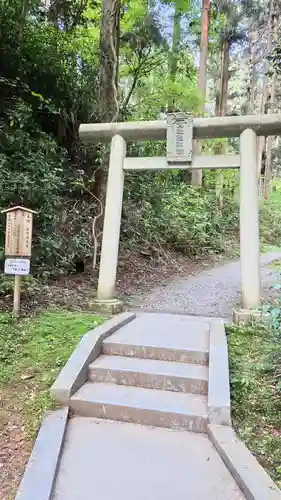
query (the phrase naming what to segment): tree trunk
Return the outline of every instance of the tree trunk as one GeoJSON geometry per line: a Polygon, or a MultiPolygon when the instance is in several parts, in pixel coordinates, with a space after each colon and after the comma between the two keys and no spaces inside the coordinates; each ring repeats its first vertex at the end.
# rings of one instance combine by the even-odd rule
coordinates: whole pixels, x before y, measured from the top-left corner
{"type": "MultiPolygon", "coordinates": [[[[264,189],[264,198],[267,199],[270,193],[272,174],[272,157],[273,137],[270,135],[267,139],[266,148],[265,168],[264,189]]],[[[273,113],[275,112],[276,88],[277,84],[277,75],[275,69],[272,76],[271,90],[268,94],[268,112],[273,113]]],[[[276,12],[273,12],[273,19],[272,19],[274,26],[274,38],[275,46],[278,42],[279,35],[278,24],[278,6],[276,3],[276,12]]],[[[271,40],[271,46],[272,44],[272,38],[271,40]]]]}
{"type": "MultiPolygon", "coordinates": [[[[180,46],[181,32],[181,12],[178,8],[175,2],[175,7],[173,21],[173,29],[172,46],[169,55],[169,70],[171,82],[175,82],[177,71],[177,65],[179,53],[180,46]]],[[[172,94],[169,98],[168,107],[168,112],[171,113],[175,110],[175,103],[172,94]]]]}
{"type": "Polygon", "coordinates": [[[256,69],[257,68],[253,65],[250,83],[250,87],[249,106],[249,112],[250,114],[254,114],[255,108],[255,101],[256,91],[255,93],[257,74],[256,69]]]}
{"type": "Polygon", "coordinates": [[[249,70],[248,77],[246,83],[246,93],[245,100],[244,111],[246,115],[254,113],[255,109],[256,88],[257,84],[257,71],[256,66],[260,61],[262,57],[262,53],[257,54],[257,50],[256,45],[258,38],[257,26],[254,24],[250,33],[249,34],[249,46],[248,50],[249,54],[249,70]]]}
{"type": "MultiPolygon", "coordinates": [[[[119,39],[120,0],[102,0],[101,7],[100,44],[100,71],[99,94],[99,108],[100,122],[110,122],[115,121],[118,117],[118,73],[119,39]]],[[[95,194],[99,200],[103,201],[105,197],[107,178],[108,158],[106,154],[99,169],[97,169],[95,177],[95,194]]]]}
{"type": "MultiPolygon", "coordinates": [[[[272,173],[272,155],[273,139],[272,135],[267,138],[266,149],[265,168],[264,191],[264,198],[267,199],[270,192],[270,188],[272,173]]],[[[274,112],[274,108],[276,91],[276,71],[273,76],[272,82],[271,95],[271,112],[274,112]]]]}
{"type": "MultiPolygon", "coordinates": [[[[269,98],[268,89],[269,81],[268,72],[270,65],[269,61],[266,58],[264,66],[264,73],[263,86],[261,98],[260,111],[261,114],[267,114],[268,96],[269,98]]],[[[267,25],[267,44],[266,55],[271,54],[273,45],[273,29],[274,7],[274,0],[269,0],[269,11],[267,25]]],[[[259,137],[258,142],[258,175],[263,176],[265,168],[266,146],[266,142],[265,137],[259,137]]],[[[261,178],[259,183],[263,184],[261,178]]]]}
{"type": "MultiPolygon", "coordinates": [[[[229,71],[229,60],[230,42],[228,34],[226,28],[225,36],[223,42],[221,56],[221,66],[220,89],[217,103],[216,116],[223,116],[226,114],[228,93],[229,71]]],[[[224,177],[223,170],[218,172],[216,182],[216,195],[220,209],[224,208],[223,207],[223,191],[224,177]]],[[[219,149],[219,154],[226,154],[226,145],[222,144],[219,149]]]]}
{"type": "MultiPolygon", "coordinates": [[[[206,95],[207,71],[208,44],[209,22],[210,0],[202,0],[201,32],[200,49],[200,61],[199,66],[198,85],[203,103],[202,108],[202,114],[204,114],[204,110],[206,95]]],[[[192,185],[201,186],[202,184],[202,170],[192,171],[192,185]]],[[[201,145],[199,141],[194,141],[193,148],[194,155],[199,155],[201,151],[201,145]]]]}
{"type": "Polygon", "coordinates": [[[229,57],[230,43],[227,35],[223,41],[222,56],[222,74],[220,84],[220,90],[219,103],[218,116],[224,116],[226,112],[227,104],[228,93],[229,71],[229,57]]]}

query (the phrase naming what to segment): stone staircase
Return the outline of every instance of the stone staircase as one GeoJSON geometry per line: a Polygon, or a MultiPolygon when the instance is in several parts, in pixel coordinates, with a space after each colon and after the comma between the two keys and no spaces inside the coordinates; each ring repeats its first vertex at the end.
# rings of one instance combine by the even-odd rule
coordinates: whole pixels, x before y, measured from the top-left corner
{"type": "Polygon", "coordinates": [[[51,395],[62,405],[44,419],[15,500],[84,500],[94,497],[103,500],[156,500],[168,500],[184,497],[199,500],[281,500],[280,491],[242,442],[237,437],[231,426],[227,341],[223,321],[215,318],[203,318],[178,315],[124,312],[84,335],[53,385],[51,395]]]}
{"type": "Polygon", "coordinates": [[[174,324],[176,316],[171,323],[167,316],[162,325],[157,324],[153,329],[153,315],[151,315],[149,328],[145,328],[143,321],[130,323],[103,341],[101,355],[89,365],[88,380],[70,399],[70,407],[77,415],[143,424],[158,427],[166,427],[176,429],[184,429],[197,432],[207,432],[208,406],[207,402],[209,371],[208,361],[209,351],[210,323],[202,321],[189,322],[187,330],[185,317],[177,317],[177,325],[174,324]],[[172,323],[175,328],[171,331],[172,323]]]}

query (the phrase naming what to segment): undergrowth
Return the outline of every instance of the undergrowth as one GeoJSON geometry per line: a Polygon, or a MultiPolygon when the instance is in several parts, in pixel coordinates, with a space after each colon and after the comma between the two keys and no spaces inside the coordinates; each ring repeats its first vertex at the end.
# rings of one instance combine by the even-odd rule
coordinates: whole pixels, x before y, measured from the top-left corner
{"type": "MultiPolygon", "coordinates": [[[[21,279],[21,298],[27,295],[29,296],[40,293],[42,286],[41,281],[32,275],[28,275],[21,279]]],[[[14,289],[14,276],[2,273],[0,276],[0,297],[5,297],[10,296],[12,297],[14,289]]]]}
{"type": "Polygon", "coordinates": [[[275,189],[270,195],[269,200],[261,200],[260,207],[260,225],[261,241],[262,245],[265,244],[270,244],[279,247],[281,246],[281,183],[279,178],[275,182],[275,189]]]}
{"type": "Polygon", "coordinates": [[[170,174],[164,173],[158,174],[147,173],[141,175],[137,172],[130,175],[125,184],[122,236],[123,244],[132,247],[143,245],[152,246],[160,251],[166,248],[193,256],[215,253],[225,253],[228,241],[237,238],[239,214],[239,208],[231,192],[225,191],[223,208],[219,209],[215,194],[214,186],[198,189],[181,181],[180,174],[174,173],[170,174]]]}
{"type": "Polygon", "coordinates": [[[242,327],[228,326],[228,335],[232,408],[233,423],[236,431],[260,463],[266,470],[279,487],[281,486],[281,337],[279,329],[273,329],[260,325],[242,327]]]}

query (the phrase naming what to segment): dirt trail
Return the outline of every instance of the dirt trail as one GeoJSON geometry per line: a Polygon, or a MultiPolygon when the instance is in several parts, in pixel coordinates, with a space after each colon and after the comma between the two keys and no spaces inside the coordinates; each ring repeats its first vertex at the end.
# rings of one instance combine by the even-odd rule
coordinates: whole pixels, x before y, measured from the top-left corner
{"type": "MultiPolygon", "coordinates": [[[[148,293],[144,299],[135,300],[132,305],[147,311],[154,311],[174,313],[182,313],[201,316],[223,317],[226,321],[231,319],[233,307],[239,303],[240,275],[240,265],[239,261],[234,261],[226,264],[217,266],[212,269],[204,270],[193,276],[186,278],[176,278],[165,283],[148,293]]],[[[281,252],[269,252],[261,256],[262,296],[266,299],[271,293],[270,288],[277,280],[277,274],[274,270],[267,267],[273,261],[281,258],[281,252]]]]}

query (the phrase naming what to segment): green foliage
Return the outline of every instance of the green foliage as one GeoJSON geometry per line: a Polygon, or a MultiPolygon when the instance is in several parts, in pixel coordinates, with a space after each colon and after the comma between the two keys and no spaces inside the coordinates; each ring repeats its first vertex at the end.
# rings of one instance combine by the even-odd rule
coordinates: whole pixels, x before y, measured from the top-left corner
{"type": "MultiPolygon", "coordinates": [[[[281,330],[281,306],[280,301],[278,301],[279,303],[268,305],[263,307],[263,311],[270,314],[273,328],[277,330],[281,330]]],[[[279,284],[272,287],[279,290],[281,289],[281,285],[279,284]]]]}
{"type": "MultiPolygon", "coordinates": [[[[0,182],[1,200],[1,209],[6,208],[10,205],[19,204],[37,210],[36,223],[40,228],[40,232],[37,236],[36,249],[39,259],[48,259],[53,252],[58,243],[54,240],[48,250],[43,243],[59,216],[58,210],[60,203],[60,193],[64,186],[62,176],[65,154],[57,145],[54,139],[46,134],[33,122],[31,107],[19,100],[14,108],[9,110],[9,126],[2,122],[2,133],[4,133],[0,158],[1,176],[0,182]]],[[[0,236],[3,238],[3,225],[0,236]]],[[[1,245],[3,246],[3,239],[1,245]]]]}
{"type": "MultiPolygon", "coordinates": [[[[94,121],[97,115],[98,75],[98,52],[100,4],[94,6],[86,5],[82,10],[79,2],[68,4],[57,2],[48,9],[42,8],[37,1],[28,2],[23,10],[21,0],[0,1],[1,26],[0,52],[3,60],[1,79],[1,153],[0,208],[22,203],[38,212],[35,218],[33,259],[33,273],[47,276],[70,268],[75,256],[80,255],[86,258],[91,256],[91,223],[97,209],[90,194],[95,188],[93,173],[101,161],[94,149],[83,149],[78,139],[78,126],[80,122],[94,121]]],[[[120,45],[120,76],[133,85],[128,95],[120,93],[123,102],[121,111],[123,120],[129,115],[133,118],[158,118],[172,97],[178,109],[195,110],[200,106],[196,85],[196,69],[189,50],[182,48],[178,63],[177,74],[172,82],[169,76],[168,45],[162,34],[154,14],[147,6],[146,2],[131,0],[126,8],[122,9],[120,45]]],[[[9,280],[2,278],[2,295],[10,291],[9,280]]],[[[143,221],[149,206],[149,194],[142,204],[143,221]]],[[[4,217],[1,221],[0,247],[3,247],[4,217]]],[[[144,238],[152,229],[147,227],[148,221],[141,230],[144,238]]],[[[151,153],[157,155],[158,143],[151,143],[151,153]]],[[[174,187],[169,196],[179,198],[174,187]]],[[[142,146],[136,145],[136,154],[140,154],[142,146]]],[[[173,245],[172,228],[168,244],[173,245]]],[[[158,229],[163,232],[163,220],[158,229]]],[[[160,209],[154,205],[156,214],[160,209]]],[[[184,239],[184,228],[180,240],[184,239]]]]}
{"type": "MultiPolygon", "coordinates": [[[[36,210],[32,269],[34,274],[47,276],[69,270],[76,257],[91,258],[91,238],[92,220],[99,210],[93,194],[98,192],[95,175],[104,155],[104,150],[97,146],[84,148],[79,140],[78,131],[80,122],[95,122],[99,115],[99,34],[101,2],[89,3],[59,1],[46,8],[37,0],[23,3],[19,0],[0,0],[1,35],[0,39],[1,73],[0,117],[1,151],[0,208],[21,203],[36,210]]],[[[194,34],[200,34],[200,2],[170,1],[149,4],[144,0],[131,0],[121,6],[119,57],[119,79],[120,120],[161,119],[171,102],[176,109],[198,113],[203,106],[197,88],[197,71],[193,50],[197,41],[186,39],[185,26],[194,34]],[[169,34],[163,29],[162,14],[179,13],[182,22],[177,23],[177,41],[174,53],[169,34]],[[170,63],[173,57],[176,64],[172,72],[170,63]]],[[[235,199],[238,175],[231,172],[224,173],[223,209],[218,209],[215,194],[216,175],[210,171],[204,175],[204,187],[198,191],[189,186],[188,173],[134,174],[126,176],[122,231],[123,243],[140,245],[146,243],[171,248],[190,254],[224,251],[227,239],[237,236],[238,209],[235,199]]],[[[261,225],[263,242],[281,243],[279,205],[270,203],[261,209],[261,225]]],[[[211,9],[210,50],[217,46],[225,25],[226,12],[214,4],[211,9]]],[[[128,144],[128,151],[131,156],[165,155],[165,144],[161,142],[128,144]]],[[[203,142],[203,153],[213,154],[227,141],[220,139],[203,142]]],[[[1,278],[0,293],[6,295],[10,289],[9,280],[1,278]]],[[[233,6],[236,22],[242,12],[240,2],[233,6]]],[[[0,222],[0,249],[3,249],[4,217],[0,222]]]]}
{"type": "MultiPolygon", "coordinates": [[[[272,289],[278,291],[275,300],[268,304],[265,303],[262,308],[264,313],[270,314],[272,327],[281,334],[281,299],[280,295],[281,285],[281,265],[280,260],[276,260],[278,261],[273,262],[270,267],[275,271],[277,279],[277,283],[272,286],[272,289]]],[[[280,252],[280,248],[278,248],[277,252],[280,252]]]]}
{"type": "Polygon", "coordinates": [[[225,199],[223,213],[218,209],[213,189],[208,190],[204,189],[198,190],[180,180],[180,174],[144,174],[140,179],[140,174],[131,174],[130,179],[126,185],[124,215],[123,234],[127,236],[134,233],[135,242],[139,244],[143,241],[152,245],[171,248],[192,255],[203,254],[211,251],[216,252],[224,251],[226,239],[230,238],[238,223],[238,209],[232,197],[225,199]]]}
{"type": "MultiPolygon", "coordinates": [[[[21,297],[26,295],[31,296],[40,293],[41,287],[39,282],[33,275],[29,275],[22,278],[21,289],[21,297]]],[[[14,278],[15,277],[3,274],[0,274],[0,297],[12,296],[14,287],[14,278]]]]}
{"type": "MultiPolygon", "coordinates": [[[[97,90],[96,78],[98,73],[96,69],[97,51],[94,47],[92,36],[93,22],[89,30],[80,8],[80,2],[73,2],[65,12],[57,2],[52,8],[59,8],[58,12],[41,8],[39,2],[28,2],[24,11],[22,2],[14,0],[8,3],[0,0],[1,28],[0,51],[2,63],[0,106],[1,110],[0,126],[1,140],[0,162],[1,172],[0,187],[1,191],[0,208],[20,204],[36,210],[34,237],[33,272],[46,275],[70,268],[76,254],[88,257],[91,253],[90,234],[91,221],[95,208],[91,200],[87,199],[83,191],[74,187],[76,179],[90,182],[96,166],[96,153],[91,149],[85,152],[78,140],[78,125],[80,121],[87,121],[89,115],[94,116],[97,90]],[[58,19],[65,24],[64,29],[57,23],[58,19]],[[86,167],[89,160],[92,169],[86,167]]],[[[0,220],[0,247],[3,246],[3,230],[4,218],[0,220]]]]}
{"type": "Polygon", "coordinates": [[[269,59],[272,63],[273,67],[277,74],[280,74],[281,70],[280,68],[281,68],[280,64],[281,62],[281,45],[279,41],[277,45],[274,49],[272,53],[272,54],[269,55],[269,59]]]}
{"type": "Polygon", "coordinates": [[[235,429],[262,465],[276,482],[281,487],[280,453],[281,445],[281,414],[280,383],[281,339],[280,334],[259,324],[254,326],[237,327],[233,326],[228,327],[228,337],[231,381],[232,415],[235,429]]]}
{"type": "Polygon", "coordinates": [[[260,224],[261,242],[264,243],[275,244],[273,245],[281,246],[281,186],[279,178],[275,184],[274,190],[270,196],[268,200],[261,200],[260,211],[260,224]]]}
{"type": "Polygon", "coordinates": [[[178,59],[178,71],[174,78],[171,78],[169,72],[169,62],[166,54],[160,55],[156,58],[157,65],[152,73],[145,78],[140,80],[136,90],[137,105],[132,108],[133,115],[134,119],[159,119],[161,112],[166,111],[169,102],[172,98],[175,108],[179,110],[196,113],[199,111],[201,102],[197,85],[197,79],[195,65],[189,52],[182,49],[178,59]]]}

